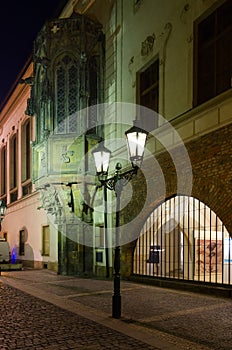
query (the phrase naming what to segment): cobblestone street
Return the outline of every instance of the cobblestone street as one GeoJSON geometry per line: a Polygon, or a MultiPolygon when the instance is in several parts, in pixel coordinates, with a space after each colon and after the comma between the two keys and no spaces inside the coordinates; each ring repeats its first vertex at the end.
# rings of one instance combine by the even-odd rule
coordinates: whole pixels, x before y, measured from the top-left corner
{"type": "Polygon", "coordinates": [[[0,350],[16,349],[33,350],[46,349],[50,350],[75,349],[151,349],[174,350],[180,349],[197,350],[232,350],[232,336],[231,332],[232,318],[232,299],[168,289],[122,281],[121,285],[122,303],[122,316],[120,320],[112,319],[111,315],[112,291],[112,280],[83,279],[78,277],[60,276],[45,270],[26,270],[17,272],[3,272],[0,281],[1,324],[0,329],[0,350]]]}
{"type": "Polygon", "coordinates": [[[146,344],[136,340],[90,320],[65,310],[15,289],[5,285],[0,285],[0,302],[1,306],[0,327],[0,350],[8,349],[37,350],[47,349],[51,350],[80,349],[139,349],[156,349],[146,344]]]}

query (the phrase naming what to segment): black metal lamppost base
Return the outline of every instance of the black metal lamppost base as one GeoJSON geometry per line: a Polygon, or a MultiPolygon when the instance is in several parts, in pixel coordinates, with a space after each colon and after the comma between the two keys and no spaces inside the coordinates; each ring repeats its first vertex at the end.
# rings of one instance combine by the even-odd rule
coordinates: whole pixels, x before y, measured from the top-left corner
{"type": "Polygon", "coordinates": [[[113,295],[112,298],[112,317],[117,319],[121,318],[121,296],[119,295],[120,296],[116,295],[118,296],[113,295]]]}

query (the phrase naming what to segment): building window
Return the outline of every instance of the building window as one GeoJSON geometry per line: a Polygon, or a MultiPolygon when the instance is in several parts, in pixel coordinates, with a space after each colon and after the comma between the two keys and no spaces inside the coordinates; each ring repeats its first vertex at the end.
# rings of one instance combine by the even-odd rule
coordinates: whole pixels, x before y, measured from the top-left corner
{"type": "Polygon", "coordinates": [[[101,252],[97,251],[96,254],[96,263],[103,263],[103,252],[101,252]]]}
{"type": "Polygon", "coordinates": [[[209,14],[208,17],[201,18],[195,22],[195,60],[194,64],[195,68],[194,91],[194,106],[198,105],[210,99],[231,88],[232,70],[232,2],[227,0],[217,9],[209,14]]]}
{"type": "Polygon", "coordinates": [[[25,239],[26,235],[25,234],[25,230],[20,230],[19,235],[19,255],[21,256],[25,255],[25,239]]]}
{"type": "MultiPolygon", "coordinates": [[[[148,67],[137,74],[137,103],[142,106],[146,107],[153,111],[158,112],[159,108],[159,59],[158,59],[148,67]]],[[[149,131],[154,130],[157,126],[157,119],[154,115],[154,113],[150,113],[143,108],[140,114],[141,125],[145,130],[149,131]]]]}
{"type": "Polygon", "coordinates": [[[30,138],[30,121],[28,120],[22,127],[22,138],[21,142],[22,146],[22,169],[21,167],[22,175],[22,180],[23,182],[31,178],[31,157],[30,138]]]}
{"type": "Polygon", "coordinates": [[[96,226],[95,231],[95,247],[102,248],[105,246],[105,233],[104,226],[96,226]]]}
{"type": "Polygon", "coordinates": [[[1,168],[0,172],[1,180],[1,196],[6,194],[6,160],[7,162],[6,155],[6,147],[4,146],[1,151],[1,168]]]}
{"type": "Polygon", "coordinates": [[[42,255],[45,256],[49,256],[50,254],[50,227],[47,225],[42,227],[42,255]]]}
{"type": "MultiPolygon", "coordinates": [[[[94,56],[89,59],[88,81],[89,86],[88,90],[90,91],[88,92],[89,96],[89,106],[93,106],[98,104],[100,100],[101,89],[100,82],[100,61],[99,56],[94,56]]],[[[95,108],[93,109],[90,108],[88,112],[88,117],[87,126],[89,130],[96,127],[97,121],[97,112],[95,108]]]]}
{"type": "Polygon", "coordinates": [[[77,132],[78,127],[77,116],[77,112],[79,108],[78,94],[78,66],[77,61],[68,55],[63,55],[56,65],[55,74],[56,98],[56,129],[57,133],[72,133],[77,132]]]}
{"type": "Polygon", "coordinates": [[[17,136],[15,135],[11,138],[10,143],[10,189],[14,189],[17,185],[17,136]]]}

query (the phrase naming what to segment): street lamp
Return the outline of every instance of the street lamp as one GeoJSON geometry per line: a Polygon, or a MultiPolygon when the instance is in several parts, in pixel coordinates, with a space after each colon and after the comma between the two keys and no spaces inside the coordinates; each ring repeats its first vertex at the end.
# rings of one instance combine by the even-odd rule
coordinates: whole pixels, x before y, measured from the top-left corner
{"type": "Polygon", "coordinates": [[[131,162],[133,167],[136,166],[140,166],[143,160],[145,145],[148,133],[142,129],[137,125],[135,125],[139,122],[135,121],[134,120],[134,125],[128,130],[125,133],[125,134],[127,138],[127,144],[131,162]]]}
{"type": "Polygon", "coordinates": [[[5,215],[6,210],[6,206],[4,201],[0,200],[0,231],[1,229],[1,223],[5,215]]]}
{"type": "MultiPolygon", "coordinates": [[[[115,172],[113,176],[108,178],[108,173],[109,163],[111,155],[111,151],[106,148],[101,142],[92,152],[94,158],[97,175],[100,182],[104,189],[104,194],[106,193],[107,189],[115,191],[116,197],[116,238],[114,262],[114,291],[112,299],[112,318],[121,318],[121,305],[120,282],[120,246],[119,237],[120,231],[120,200],[122,189],[137,173],[139,167],[143,160],[144,150],[147,136],[147,132],[142,129],[135,124],[129,130],[125,132],[130,159],[132,168],[121,173],[122,165],[118,162],[115,167],[115,172]]],[[[104,199],[107,197],[104,195],[104,199]]]]}

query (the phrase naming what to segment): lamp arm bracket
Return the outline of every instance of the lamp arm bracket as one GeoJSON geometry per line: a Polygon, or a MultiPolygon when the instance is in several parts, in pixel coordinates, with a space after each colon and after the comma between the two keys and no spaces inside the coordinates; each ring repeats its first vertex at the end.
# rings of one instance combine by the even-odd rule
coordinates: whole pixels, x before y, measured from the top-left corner
{"type": "Polygon", "coordinates": [[[138,168],[137,166],[133,166],[132,168],[124,172],[116,171],[116,173],[111,177],[107,179],[101,180],[102,185],[105,185],[109,190],[113,190],[117,193],[122,190],[122,188],[128,184],[138,172],[138,168]]]}

